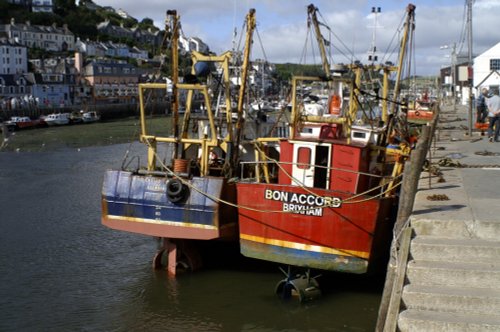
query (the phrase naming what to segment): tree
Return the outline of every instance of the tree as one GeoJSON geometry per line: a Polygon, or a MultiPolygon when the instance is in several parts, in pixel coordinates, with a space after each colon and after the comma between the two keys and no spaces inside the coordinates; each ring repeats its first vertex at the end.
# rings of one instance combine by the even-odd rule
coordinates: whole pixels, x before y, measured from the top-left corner
{"type": "Polygon", "coordinates": [[[75,1],[76,0],[55,0],[54,3],[54,12],[59,15],[64,16],[65,16],[73,11],[75,11],[77,8],[75,1]]]}
{"type": "Polygon", "coordinates": [[[146,29],[151,28],[153,32],[154,31],[160,30],[155,26],[154,25],[153,19],[145,17],[147,18],[143,18],[139,24],[139,28],[143,30],[148,30],[146,29]]]}

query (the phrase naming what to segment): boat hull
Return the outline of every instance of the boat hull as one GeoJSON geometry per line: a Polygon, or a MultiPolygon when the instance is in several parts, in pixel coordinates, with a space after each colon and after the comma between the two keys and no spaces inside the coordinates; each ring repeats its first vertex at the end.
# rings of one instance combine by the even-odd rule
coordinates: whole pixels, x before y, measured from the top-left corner
{"type": "Polygon", "coordinates": [[[239,212],[240,241],[241,253],[246,256],[296,266],[361,274],[368,272],[376,267],[388,253],[394,220],[390,209],[394,207],[395,198],[370,199],[366,196],[353,198],[352,194],[337,191],[296,187],[298,186],[258,183],[242,183],[237,184],[239,212]],[[332,203],[330,207],[326,206],[328,202],[332,203]]]}
{"type": "Polygon", "coordinates": [[[434,116],[434,112],[431,110],[409,110],[407,116],[408,122],[409,122],[417,124],[424,124],[432,121],[432,120],[434,116]]]}
{"type": "Polygon", "coordinates": [[[105,174],[102,193],[102,223],[111,228],[136,233],[160,237],[205,240],[224,238],[237,238],[237,213],[235,208],[216,201],[220,199],[230,202],[235,202],[235,186],[228,184],[225,179],[213,177],[195,177],[185,181],[189,184],[184,192],[184,196],[179,200],[172,200],[168,193],[168,180],[164,177],[159,177],[140,175],[125,171],[108,170],[105,174]],[[209,195],[203,195],[199,192],[207,193],[209,195]]]}

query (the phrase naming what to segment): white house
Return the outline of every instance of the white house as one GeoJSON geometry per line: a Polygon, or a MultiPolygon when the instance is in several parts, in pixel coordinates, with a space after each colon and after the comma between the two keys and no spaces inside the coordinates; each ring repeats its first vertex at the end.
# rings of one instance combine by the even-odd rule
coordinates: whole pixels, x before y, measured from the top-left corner
{"type": "Polygon", "coordinates": [[[37,13],[52,13],[53,11],[53,1],[51,0],[32,0],[32,12],[37,13]]]}
{"type": "Polygon", "coordinates": [[[474,60],[474,67],[473,84],[476,89],[478,89],[482,87],[486,87],[496,89],[500,88],[500,42],[497,44],[478,56],[474,60]]]}
{"type": "Polygon", "coordinates": [[[22,74],[27,72],[28,68],[28,64],[27,48],[19,43],[12,43],[5,40],[0,40],[0,74],[22,74]]]}
{"type": "Polygon", "coordinates": [[[186,51],[184,52],[189,53],[192,51],[196,51],[202,53],[206,53],[210,50],[209,49],[208,45],[206,44],[200,39],[196,37],[186,37],[182,35],[179,38],[179,42],[181,50],[186,51]]]}
{"type": "Polygon", "coordinates": [[[76,42],[75,45],[75,50],[79,52],[84,53],[86,56],[103,57],[106,55],[106,48],[100,42],[92,41],[89,40],[83,41],[78,37],[76,42]]]}
{"type": "Polygon", "coordinates": [[[29,21],[23,24],[16,23],[12,17],[10,24],[0,25],[0,32],[3,32],[9,39],[14,40],[30,48],[36,47],[51,51],[61,51],[74,50],[75,39],[73,33],[68,28],[66,24],[62,27],[58,27],[54,24],[50,26],[31,25],[29,21]]]}

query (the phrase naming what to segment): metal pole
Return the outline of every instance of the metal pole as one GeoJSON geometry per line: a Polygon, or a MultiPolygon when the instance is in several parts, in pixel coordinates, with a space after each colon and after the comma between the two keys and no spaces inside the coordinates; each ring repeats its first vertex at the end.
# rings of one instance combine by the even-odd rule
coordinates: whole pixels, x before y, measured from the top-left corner
{"type": "Polygon", "coordinates": [[[469,96],[469,112],[468,110],[469,118],[468,134],[470,138],[472,135],[472,129],[473,123],[472,116],[473,118],[472,93],[473,84],[472,81],[473,77],[472,76],[473,61],[472,56],[473,41],[472,36],[472,10],[473,0],[468,0],[467,3],[468,7],[467,11],[468,33],[468,74],[469,96]]]}
{"type": "Polygon", "coordinates": [[[451,56],[451,87],[452,91],[451,91],[453,99],[453,111],[457,110],[456,109],[456,83],[457,79],[456,70],[456,56],[457,58],[456,51],[456,43],[453,43],[452,51],[451,56]]]}

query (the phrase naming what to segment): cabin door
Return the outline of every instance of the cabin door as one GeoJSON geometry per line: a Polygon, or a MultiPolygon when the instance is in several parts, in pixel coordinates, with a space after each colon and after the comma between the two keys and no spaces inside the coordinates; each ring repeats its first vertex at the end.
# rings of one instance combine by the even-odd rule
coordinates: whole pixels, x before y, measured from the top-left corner
{"type": "Polygon", "coordinates": [[[293,184],[301,186],[321,188],[325,189],[328,188],[329,178],[329,174],[328,170],[330,158],[331,150],[330,146],[320,145],[313,143],[300,142],[302,143],[294,143],[293,153],[292,180],[293,184]]]}

